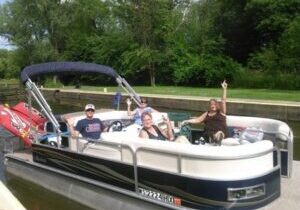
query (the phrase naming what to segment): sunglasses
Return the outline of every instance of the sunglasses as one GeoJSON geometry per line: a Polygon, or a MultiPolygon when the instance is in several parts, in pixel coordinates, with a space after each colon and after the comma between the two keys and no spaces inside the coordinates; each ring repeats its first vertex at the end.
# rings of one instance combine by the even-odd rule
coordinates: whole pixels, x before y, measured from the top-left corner
{"type": "Polygon", "coordinates": [[[94,112],[96,110],[91,109],[87,109],[86,112],[94,112]]]}
{"type": "Polygon", "coordinates": [[[147,104],[147,102],[141,101],[141,104],[147,104]]]}

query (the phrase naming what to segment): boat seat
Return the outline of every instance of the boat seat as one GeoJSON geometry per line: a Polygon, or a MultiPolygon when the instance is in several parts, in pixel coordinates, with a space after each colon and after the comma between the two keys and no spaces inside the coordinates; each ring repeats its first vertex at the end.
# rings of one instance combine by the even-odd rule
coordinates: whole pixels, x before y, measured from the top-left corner
{"type": "Polygon", "coordinates": [[[238,138],[225,138],[227,139],[223,139],[221,142],[222,145],[227,146],[235,146],[240,145],[240,142],[238,138]]]}
{"type": "Polygon", "coordinates": [[[105,145],[94,143],[88,143],[86,147],[84,148],[82,152],[86,154],[88,154],[94,156],[111,159],[114,160],[121,161],[121,151],[119,147],[118,146],[110,145],[105,145]]]}
{"type": "MultiPolygon", "coordinates": [[[[136,139],[137,140],[129,142],[136,148],[136,159],[139,167],[151,168],[172,173],[179,173],[191,176],[198,177],[199,175],[217,179],[234,179],[238,177],[246,177],[253,176],[267,172],[273,168],[273,142],[266,140],[242,145],[230,146],[193,145],[191,144],[181,144],[178,148],[178,143],[154,140],[136,139]],[[226,168],[226,173],[220,174],[218,172],[219,167],[226,168]],[[257,164],[258,161],[262,164],[257,164]]],[[[232,141],[231,144],[238,144],[231,139],[227,141],[232,141]]]]}

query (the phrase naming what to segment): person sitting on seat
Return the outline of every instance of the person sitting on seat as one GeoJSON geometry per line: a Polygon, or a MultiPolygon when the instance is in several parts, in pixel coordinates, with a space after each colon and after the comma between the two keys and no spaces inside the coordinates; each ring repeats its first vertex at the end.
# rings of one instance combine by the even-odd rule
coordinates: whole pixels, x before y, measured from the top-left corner
{"type": "Polygon", "coordinates": [[[183,125],[185,123],[190,123],[194,124],[199,123],[204,123],[204,138],[211,143],[220,145],[222,140],[228,136],[227,132],[226,117],[226,102],[227,88],[227,84],[225,80],[221,83],[223,90],[222,102],[221,107],[216,99],[211,99],[209,102],[209,110],[198,117],[196,118],[183,121],[183,125]]]}
{"type": "Polygon", "coordinates": [[[82,119],[78,121],[75,127],[73,127],[74,122],[73,118],[66,119],[68,126],[70,129],[72,137],[78,137],[80,132],[83,138],[93,139],[95,140],[100,138],[102,132],[106,132],[108,130],[107,129],[99,118],[94,118],[95,106],[92,104],[88,104],[85,106],[85,110],[86,118],[82,119]]]}
{"type": "Polygon", "coordinates": [[[140,106],[132,111],[131,111],[130,107],[131,107],[132,102],[129,98],[126,100],[127,106],[127,112],[128,116],[133,116],[133,118],[136,124],[141,125],[142,125],[141,117],[142,113],[147,112],[151,113],[155,112],[159,112],[158,111],[152,108],[147,106],[148,104],[147,100],[145,98],[141,98],[140,105],[140,106]]]}
{"type": "Polygon", "coordinates": [[[166,132],[153,124],[152,117],[151,113],[147,112],[143,112],[141,116],[142,123],[143,127],[140,132],[139,137],[149,139],[163,140],[163,141],[167,140],[172,141],[174,140],[174,137],[172,129],[171,124],[168,118],[166,118],[163,114],[163,121],[167,126],[166,132]]]}
{"type": "Polygon", "coordinates": [[[147,139],[163,140],[174,141],[178,143],[180,143],[191,144],[185,136],[178,136],[175,140],[173,130],[171,123],[168,118],[163,115],[162,116],[163,121],[166,125],[167,126],[165,130],[163,130],[155,125],[153,124],[152,117],[151,113],[147,112],[144,112],[141,117],[142,121],[143,127],[140,132],[139,137],[147,139]]]}

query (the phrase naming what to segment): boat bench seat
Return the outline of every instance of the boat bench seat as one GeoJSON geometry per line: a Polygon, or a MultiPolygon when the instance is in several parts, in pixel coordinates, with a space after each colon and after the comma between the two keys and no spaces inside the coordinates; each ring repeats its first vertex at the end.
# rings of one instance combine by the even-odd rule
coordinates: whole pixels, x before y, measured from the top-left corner
{"type": "Polygon", "coordinates": [[[162,141],[147,139],[126,135],[126,132],[112,132],[108,133],[103,133],[101,143],[87,143],[81,142],[80,146],[83,152],[87,154],[129,164],[134,164],[134,157],[138,167],[153,169],[171,173],[178,173],[190,176],[199,177],[199,176],[220,179],[228,179],[253,176],[264,173],[273,168],[273,143],[267,140],[263,140],[258,142],[241,145],[231,139],[227,140],[231,144],[236,144],[236,146],[220,146],[202,145],[182,144],[174,142],[162,141]],[[226,168],[226,173],[218,174],[219,167],[226,168]]]}
{"type": "Polygon", "coordinates": [[[199,177],[199,175],[218,179],[228,178],[229,179],[239,176],[246,177],[263,173],[272,169],[273,167],[273,144],[271,141],[265,140],[251,144],[248,144],[236,146],[219,146],[199,145],[199,146],[152,140],[141,140],[135,143],[137,163],[139,167],[151,168],[167,172],[184,174],[190,176],[194,176],[199,177]],[[226,169],[224,174],[219,174],[218,171],[220,167],[226,169]]]}

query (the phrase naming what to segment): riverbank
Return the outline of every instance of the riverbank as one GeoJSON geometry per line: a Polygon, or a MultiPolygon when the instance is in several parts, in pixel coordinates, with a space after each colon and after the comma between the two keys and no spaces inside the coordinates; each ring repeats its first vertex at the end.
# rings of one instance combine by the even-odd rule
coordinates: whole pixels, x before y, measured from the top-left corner
{"type": "MultiPolygon", "coordinates": [[[[266,100],[262,100],[230,98],[231,99],[227,99],[227,111],[228,115],[239,115],[257,117],[262,117],[282,120],[287,121],[300,121],[300,102],[266,100]]],[[[168,108],[172,107],[172,109],[194,111],[199,112],[203,112],[207,110],[208,102],[210,98],[209,97],[189,96],[169,95],[153,94],[140,94],[141,97],[145,97],[149,100],[149,105],[162,108],[168,108]]],[[[45,95],[56,96],[54,97],[68,100],[77,99],[96,101],[104,103],[112,103],[115,93],[111,92],[91,91],[76,89],[58,89],[44,88],[42,90],[45,95]]],[[[124,93],[121,102],[124,107],[125,101],[128,95],[124,93]]]]}

